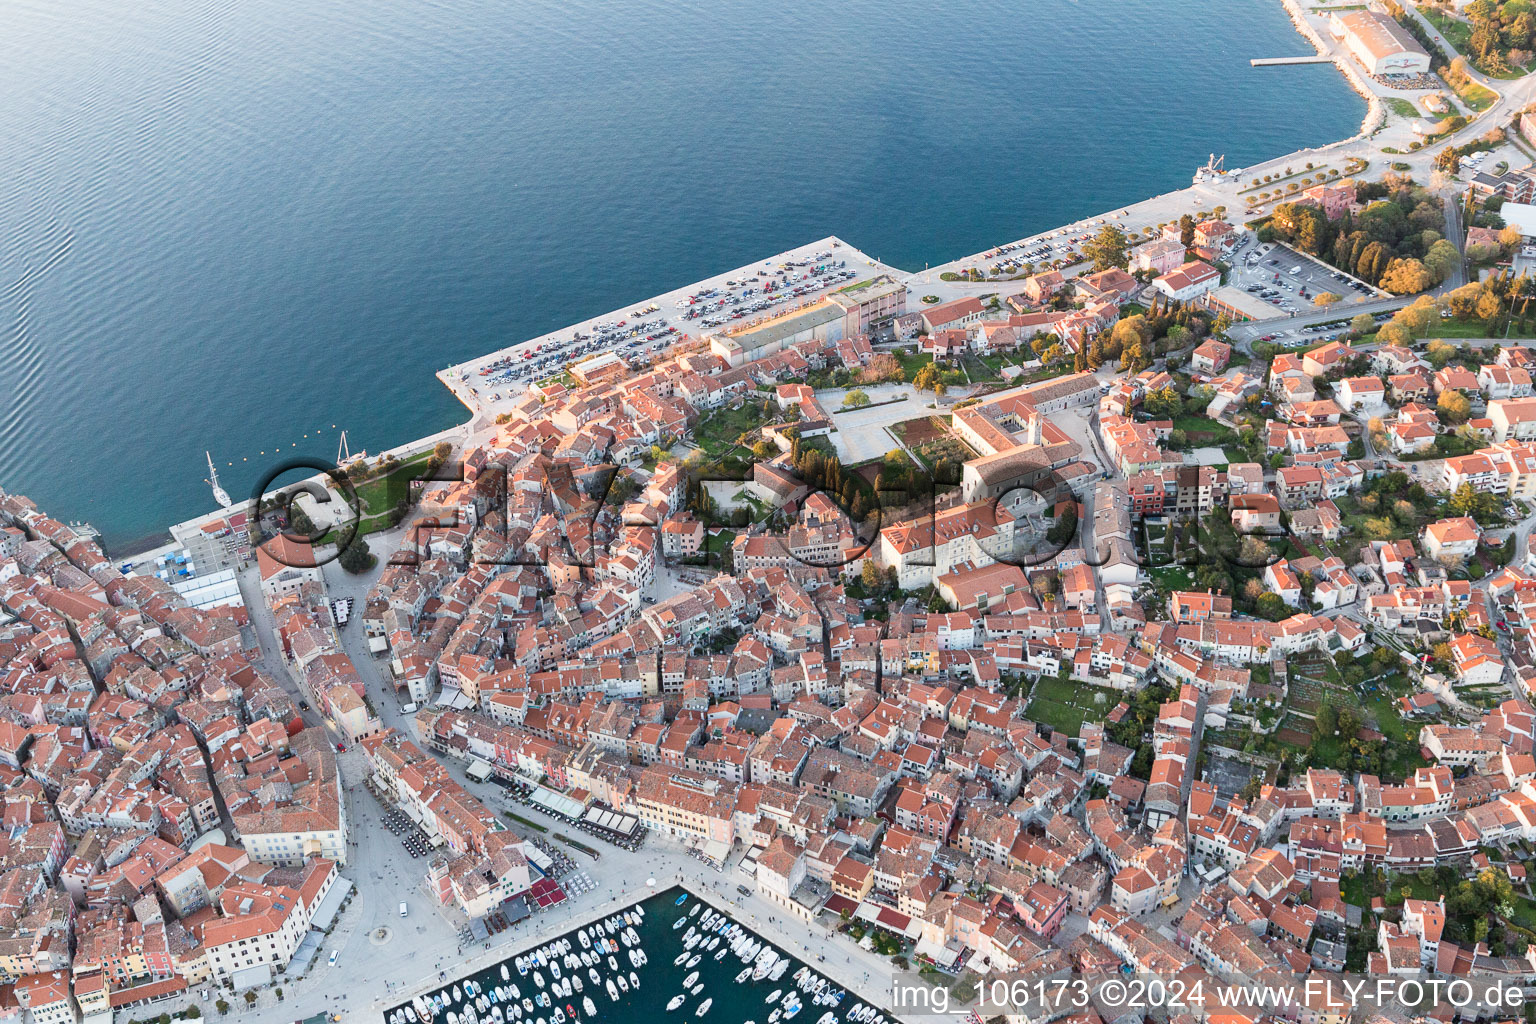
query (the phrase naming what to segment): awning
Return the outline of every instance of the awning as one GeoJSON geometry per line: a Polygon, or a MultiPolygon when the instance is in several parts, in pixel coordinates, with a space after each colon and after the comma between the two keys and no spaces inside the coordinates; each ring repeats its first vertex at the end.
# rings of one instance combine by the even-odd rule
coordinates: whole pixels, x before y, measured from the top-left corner
{"type": "Polygon", "coordinates": [[[338,875],[326,895],[316,907],[311,917],[311,927],[322,932],[326,931],[331,927],[340,911],[343,902],[354,887],[352,882],[343,876],[338,875]]]}
{"type": "Polygon", "coordinates": [[[926,939],[920,939],[914,950],[914,954],[919,957],[924,957],[930,960],[940,967],[947,969],[951,968],[959,959],[962,951],[943,944],[936,944],[926,939]]]}
{"type": "Polygon", "coordinates": [[[544,787],[540,786],[534,788],[530,796],[530,801],[553,814],[571,820],[579,820],[586,809],[581,802],[544,787]]]}

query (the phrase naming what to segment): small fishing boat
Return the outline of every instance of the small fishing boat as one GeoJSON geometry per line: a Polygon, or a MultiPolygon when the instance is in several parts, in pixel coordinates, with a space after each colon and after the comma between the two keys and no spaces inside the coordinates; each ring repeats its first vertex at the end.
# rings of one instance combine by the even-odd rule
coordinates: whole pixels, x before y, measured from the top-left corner
{"type": "MultiPolygon", "coordinates": [[[[675,905],[681,906],[688,898],[688,893],[682,893],[675,901],[675,905]]],[[[697,905],[695,905],[696,910],[697,905]]]]}
{"type": "Polygon", "coordinates": [[[689,920],[685,917],[680,917],[672,926],[673,930],[676,930],[681,927],[689,920]]]}
{"type": "Polygon", "coordinates": [[[596,1006],[590,997],[584,995],[583,1000],[583,1009],[590,1017],[596,1015],[597,1011],[596,1006]]]}
{"type": "Polygon", "coordinates": [[[701,1017],[707,1013],[712,1005],[712,999],[705,999],[700,1005],[696,1011],[696,1015],[701,1017]]]}
{"type": "Polygon", "coordinates": [[[620,969],[617,960],[611,955],[607,957],[608,966],[611,970],[616,972],[620,969]]]}
{"type": "Polygon", "coordinates": [[[510,976],[508,969],[504,961],[500,966],[500,973],[501,977],[504,981],[509,980],[510,976]]]}
{"type": "Polygon", "coordinates": [[[693,954],[686,964],[687,967],[691,968],[697,965],[702,959],[702,954],[693,954]]]}
{"type": "Polygon", "coordinates": [[[631,990],[626,978],[621,973],[614,978],[620,991],[627,993],[631,990]]]}
{"type": "Polygon", "coordinates": [[[752,968],[745,968],[736,975],[735,982],[738,985],[745,983],[752,974],[752,968]]]}
{"type": "Polygon", "coordinates": [[[680,994],[671,998],[666,1007],[668,1011],[675,1011],[678,1007],[682,1005],[685,1000],[685,995],[680,994]]]}
{"type": "Polygon", "coordinates": [[[613,980],[610,979],[606,981],[606,988],[611,1000],[615,1002],[618,1000],[618,992],[613,980]]]}
{"type": "Polygon", "coordinates": [[[628,975],[632,990],[639,990],[640,984],[637,973],[633,971],[631,971],[628,975]]]}
{"type": "Polygon", "coordinates": [[[765,1002],[767,1004],[772,1004],[778,1001],[782,995],[782,989],[775,989],[766,997],[765,1002]]]}

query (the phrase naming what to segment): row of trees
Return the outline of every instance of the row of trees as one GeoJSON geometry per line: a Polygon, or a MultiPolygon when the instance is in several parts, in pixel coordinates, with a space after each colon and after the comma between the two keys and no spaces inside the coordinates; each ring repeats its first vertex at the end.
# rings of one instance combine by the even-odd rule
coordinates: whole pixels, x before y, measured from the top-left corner
{"type": "Polygon", "coordinates": [[[1513,66],[1528,65],[1536,46],[1536,8],[1530,0],[1507,0],[1502,4],[1489,0],[1473,0],[1463,11],[1472,28],[1466,48],[1477,67],[1487,73],[1497,75],[1508,74],[1513,66]]]}
{"type": "Polygon", "coordinates": [[[1408,180],[1390,176],[1387,186],[1369,184],[1357,186],[1357,198],[1363,201],[1380,190],[1385,193],[1356,214],[1347,213],[1331,222],[1319,206],[1282,202],[1259,232],[1261,240],[1280,240],[1327,261],[1355,277],[1400,295],[1424,291],[1446,279],[1455,269],[1460,256],[1454,244],[1443,238],[1444,214],[1440,199],[1408,180]]]}

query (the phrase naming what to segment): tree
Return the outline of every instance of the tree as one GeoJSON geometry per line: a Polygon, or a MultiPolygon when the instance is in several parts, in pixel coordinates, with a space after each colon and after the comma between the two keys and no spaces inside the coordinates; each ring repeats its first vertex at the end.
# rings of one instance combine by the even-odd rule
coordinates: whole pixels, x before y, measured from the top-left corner
{"type": "Polygon", "coordinates": [[[1362,525],[1362,529],[1368,540],[1384,540],[1390,537],[1393,530],[1393,526],[1390,520],[1385,518],[1374,517],[1366,519],[1362,525]]]}
{"type": "Polygon", "coordinates": [[[871,401],[867,393],[861,390],[855,389],[847,393],[843,401],[843,406],[851,408],[861,408],[870,405],[871,401]]]}
{"type": "Polygon", "coordinates": [[[1429,247],[1423,259],[1424,264],[1430,271],[1433,281],[1437,284],[1447,279],[1458,265],[1461,258],[1454,244],[1447,239],[1440,239],[1429,247]]]}
{"type": "Polygon", "coordinates": [[[1123,231],[1113,225],[1105,225],[1095,237],[1084,244],[1082,250],[1084,257],[1092,261],[1095,271],[1101,271],[1116,267],[1123,269],[1127,266],[1128,240],[1123,231]]]}
{"type": "Polygon", "coordinates": [[[917,390],[929,390],[940,378],[940,373],[937,367],[931,362],[922,366],[916,373],[911,382],[917,390]]]}
{"type": "Polygon", "coordinates": [[[1187,249],[1194,248],[1196,224],[1194,217],[1188,213],[1181,215],[1179,220],[1181,244],[1187,249]]]}
{"type": "Polygon", "coordinates": [[[1047,539],[1050,544],[1059,546],[1067,544],[1075,535],[1077,527],[1077,515],[1075,503],[1069,502],[1062,513],[1056,520],[1047,533],[1047,539]]]}
{"type": "Polygon", "coordinates": [[[1470,483],[1462,483],[1446,502],[1449,510],[1463,516],[1471,515],[1476,508],[1478,495],[1470,483]]]}
{"type": "Polygon", "coordinates": [[[1502,308],[1502,304],[1498,296],[1491,290],[1484,290],[1478,298],[1475,309],[1476,317],[1488,322],[1498,316],[1502,308]]]}
{"type": "Polygon", "coordinates": [[[1466,422],[1470,415],[1470,403],[1466,395],[1459,391],[1452,388],[1448,388],[1439,395],[1437,402],[1437,410],[1442,421],[1454,425],[1466,422]]]}
{"type": "Polygon", "coordinates": [[[1313,303],[1318,306],[1327,307],[1342,301],[1342,296],[1336,293],[1328,292],[1323,292],[1315,295],[1313,299],[1313,303]]]}
{"type": "Polygon", "coordinates": [[[1137,373],[1149,367],[1152,360],[1147,354],[1141,342],[1137,341],[1123,348],[1120,363],[1121,371],[1129,373],[1137,373]]]}
{"type": "Polygon", "coordinates": [[[1375,320],[1371,314],[1361,313],[1352,318],[1350,322],[1350,331],[1357,335],[1363,336],[1375,330],[1375,320]]]}
{"type": "Polygon", "coordinates": [[[872,594],[882,588],[883,582],[883,574],[880,566],[873,558],[866,558],[861,568],[861,581],[867,594],[872,594]]]}
{"type": "Polygon", "coordinates": [[[1290,610],[1279,595],[1272,593],[1265,593],[1257,601],[1255,605],[1256,614],[1271,621],[1279,621],[1289,616],[1290,610]]]}
{"type": "Polygon", "coordinates": [[[1147,395],[1143,401],[1143,408],[1149,415],[1159,419],[1172,419],[1178,417],[1183,409],[1183,402],[1176,391],[1170,386],[1166,386],[1147,395]]]}
{"type": "Polygon", "coordinates": [[[377,563],[377,556],[372,554],[366,541],[358,535],[351,542],[341,553],[338,560],[343,569],[351,574],[358,575],[365,573],[373,569],[377,563]]]}
{"type": "Polygon", "coordinates": [[[1412,294],[1424,291],[1433,284],[1431,273],[1420,260],[1410,257],[1391,260],[1378,282],[1381,287],[1395,294],[1412,294]]]}
{"type": "Polygon", "coordinates": [[[1443,368],[1455,355],[1455,348],[1442,339],[1434,339],[1426,346],[1425,355],[1428,360],[1436,369],[1443,368]]]}
{"type": "Polygon", "coordinates": [[[1440,323],[1439,309],[1434,299],[1427,295],[1422,295],[1409,305],[1398,311],[1392,318],[1392,322],[1406,326],[1414,338],[1424,337],[1432,328],[1440,323]]]}

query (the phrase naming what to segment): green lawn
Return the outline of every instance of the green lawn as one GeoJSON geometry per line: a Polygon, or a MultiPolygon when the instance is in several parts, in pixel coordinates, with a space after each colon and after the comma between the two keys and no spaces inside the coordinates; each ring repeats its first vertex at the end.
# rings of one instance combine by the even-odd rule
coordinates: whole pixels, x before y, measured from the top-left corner
{"type": "MultiPolygon", "coordinates": [[[[1458,52],[1464,55],[1469,51],[1472,28],[1468,22],[1451,16],[1445,12],[1425,4],[1417,5],[1418,12],[1437,29],[1454,48],[1458,52]]],[[[1511,65],[1510,71],[1496,74],[1485,72],[1489,77],[1505,80],[1515,79],[1526,75],[1526,69],[1511,65]]]]}
{"type": "Polygon", "coordinates": [[[1490,90],[1472,81],[1468,80],[1459,87],[1452,87],[1464,104],[1474,111],[1481,112],[1492,106],[1497,99],[1496,95],[1490,90]]]}
{"type": "Polygon", "coordinates": [[[1467,53],[1472,29],[1467,22],[1450,16],[1426,4],[1417,5],[1418,12],[1438,30],[1459,53],[1467,53]]]}
{"type": "Polygon", "coordinates": [[[1222,446],[1239,440],[1238,433],[1225,425],[1203,415],[1194,415],[1184,414],[1173,419],[1173,428],[1184,431],[1189,438],[1192,445],[1201,446],[1222,446]]]}
{"type": "Polygon", "coordinates": [[[406,460],[388,474],[375,476],[354,482],[361,513],[364,517],[385,514],[409,494],[409,483],[420,475],[421,469],[432,455],[431,451],[426,451],[406,460]]]}
{"type": "MultiPolygon", "coordinates": [[[[1454,320],[1443,320],[1439,326],[1430,337],[1425,339],[1426,342],[1435,338],[1448,339],[1482,338],[1487,337],[1484,322],[1479,320],[1458,321],[1454,320]]],[[[1508,340],[1512,342],[1519,341],[1527,341],[1532,339],[1511,336],[1508,340]]]]}
{"type": "Polygon", "coordinates": [[[1418,118],[1422,116],[1418,109],[1412,102],[1396,97],[1388,97],[1386,102],[1391,111],[1399,116],[1406,118],[1418,118]]]}
{"type": "Polygon", "coordinates": [[[894,353],[901,366],[905,377],[909,382],[922,367],[933,362],[932,355],[918,350],[910,351],[898,350],[894,353]]]}
{"type": "Polygon", "coordinates": [[[1074,737],[1078,736],[1084,721],[1100,721],[1121,699],[1121,695],[1113,689],[1052,677],[1044,677],[1034,686],[1027,713],[1031,719],[1050,725],[1053,729],[1074,737]]]}
{"type": "Polygon", "coordinates": [[[777,408],[773,406],[768,414],[763,413],[764,404],[754,399],[750,399],[738,407],[717,409],[702,417],[695,426],[694,436],[698,446],[713,458],[720,459],[737,447],[737,440],[742,434],[754,431],[763,424],[777,419],[777,408]]]}
{"type": "Polygon", "coordinates": [[[1181,566],[1168,566],[1159,568],[1152,568],[1148,570],[1158,590],[1165,594],[1178,590],[1193,590],[1194,582],[1189,572],[1181,566]]]}

